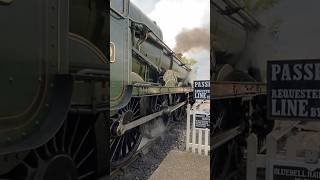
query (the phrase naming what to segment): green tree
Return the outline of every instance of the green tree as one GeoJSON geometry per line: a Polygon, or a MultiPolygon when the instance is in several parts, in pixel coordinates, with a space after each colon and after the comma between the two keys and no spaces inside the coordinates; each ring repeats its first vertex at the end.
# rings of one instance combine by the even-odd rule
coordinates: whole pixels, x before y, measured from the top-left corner
{"type": "Polygon", "coordinates": [[[189,58],[185,56],[182,56],[180,59],[182,63],[187,64],[185,65],[190,65],[191,66],[197,63],[197,60],[193,59],[194,58],[189,58]]]}
{"type": "Polygon", "coordinates": [[[278,0],[240,0],[246,10],[252,12],[252,13],[256,13],[263,10],[266,10],[274,6],[275,5],[280,1],[278,0]]]}

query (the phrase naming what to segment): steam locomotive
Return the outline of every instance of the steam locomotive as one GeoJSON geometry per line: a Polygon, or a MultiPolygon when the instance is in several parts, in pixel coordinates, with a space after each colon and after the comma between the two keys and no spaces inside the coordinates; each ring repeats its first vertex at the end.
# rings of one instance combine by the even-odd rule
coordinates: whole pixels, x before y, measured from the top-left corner
{"type": "Polygon", "coordinates": [[[184,111],[180,110],[192,89],[186,82],[187,73],[191,70],[163,43],[160,29],[140,11],[126,0],[110,0],[111,10],[107,9],[107,0],[32,0],[26,1],[0,0],[1,43],[0,47],[1,61],[0,71],[1,87],[0,100],[0,179],[21,180],[47,180],[96,179],[107,174],[110,168],[109,161],[112,167],[116,167],[126,162],[136,150],[143,135],[141,126],[156,118],[160,118],[168,124],[174,117],[179,118],[184,111]],[[110,49],[106,44],[110,33],[110,49]],[[111,92],[108,91],[110,85],[111,92]]]}
{"type": "Polygon", "coordinates": [[[212,104],[211,110],[213,115],[211,121],[211,145],[213,154],[211,160],[211,176],[215,179],[219,180],[230,179],[245,179],[245,163],[246,138],[248,134],[255,133],[259,139],[259,151],[263,151],[263,145],[266,135],[273,129],[273,122],[266,119],[266,86],[261,80],[261,71],[247,61],[250,58],[247,52],[250,40],[261,27],[260,23],[235,0],[211,0],[211,43],[212,51],[211,68],[212,94],[211,98],[212,104]],[[244,68],[238,65],[245,64],[244,68]]]}
{"type": "Polygon", "coordinates": [[[182,106],[184,106],[187,99],[192,90],[190,82],[188,82],[188,75],[191,70],[188,66],[182,63],[179,58],[163,41],[161,29],[133,4],[129,4],[125,1],[115,1],[111,1],[110,22],[110,50],[114,55],[110,61],[110,74],[111,78],[110,85],[112,91],[110,95],[111,124],[110,128],[111,136],[110,147],[111,153],[110,162],[112,167],[116,167],[120,166],[126,162],[138,148],[143,136],[148,137],[152,136],[149,131],[144,131],[144,125],[160,117],[166,127],[171,120],[181,119],[184,113],[182,106]]]}

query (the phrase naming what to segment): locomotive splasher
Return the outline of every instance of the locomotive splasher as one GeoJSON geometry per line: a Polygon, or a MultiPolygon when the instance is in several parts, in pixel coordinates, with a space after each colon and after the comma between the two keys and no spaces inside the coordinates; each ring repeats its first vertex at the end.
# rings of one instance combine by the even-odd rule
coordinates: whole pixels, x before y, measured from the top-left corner
{"type": "Polygon", "coordinates": [[[105,114],[108,107],[107,82],[107,57],[105,45],[107,38],[108,29],[105,25],[109,20],[103,15],[107,2],[103,0],[71,1],[59,0],[43,0],[15,1],[1,0],[0,5],[0,20],[2,27],[0,37],[3,41],[0,45],[1,62],[0,69],[0,78],[3,83],[1,87],[0,100],[0,179],[22,180],[47,180],[94,179],[107,173],[108,168],[106,151],[108,135],[108,128],[105,122],[105,114]]]}

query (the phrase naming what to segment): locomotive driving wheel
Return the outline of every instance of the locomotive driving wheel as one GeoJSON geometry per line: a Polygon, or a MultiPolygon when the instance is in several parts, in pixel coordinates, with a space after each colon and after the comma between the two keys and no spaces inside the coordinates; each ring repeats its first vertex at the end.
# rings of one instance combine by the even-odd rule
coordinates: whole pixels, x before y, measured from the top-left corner
{"type": "MultiPolygon", "coordinates": [[[[243,142],[241,137],[239,137],[225,143],[225,144],[213,150],[213,154],[211,158],[211,165],[212,169],[211,171],[213,179],[222,180],[240,180],[244,179],[243,173],[245,169],[242,167],[243,163],[241,146],[243,142]]],[[[236,126],[242,117],[241,111],[237,111],[241,107],[235,102],[231,102],[220,100],[215,102],[213,110],[213,116],[211,126],[211,130],[210,134],[211,138],[220,133],[224,131],[232,128],[236,126]]]]}
{"type": "Polygon", "coordinates": [[[70,115],[69,118],[55,136],[45,144],[40,147],[31,150],[21,163],[8,173],[0,176],[0,179],[13,180],[88,180],[96,178],[96,154],[95,137],[93,125],[88,120],[84,120],[78,115],[70,115]]]}
{"type": "MultiPolygon", "coordinates": [[[[183,106],[177,109],[173,112],[173,117],[174,121],[181,121],[185,119],[186,117],[186,105],[183,106]]],[[[177,104],[183,101],[183,95],[177,94],[175,95],[174,96],[174,103],[177,104]]]]}
{"type": "Polygon", "coordinates": [[[128,123],[137,119],[141,117],[140,108],[139,103],[140,105],[140,98],[132,98],[126,107],[120,109],[112,118],[111,116],[112,123],[110,127],[111,132],[110,145],[110,153],[111,151],[110,160],[110,164],[113,169],[120,166],[127,162],[134,154],[138,148],[140,144],[142,137],[139,127],[134,128],[127,131],[123,135],[118,135],[117,128],[120,122],[124,124],[128,123]]]}
{"type": "MultiPolygon", "coordinates": [[[[152,98],[151,103],[151,112],[154,113],[158,112],[169,107],[170,105],[170,100],[169,95],[160,95],[152,98]]],[[[162,117],[163,122],[166,127],[168,126],[173,119],[172,115],[166,115],[162,117]]]]}

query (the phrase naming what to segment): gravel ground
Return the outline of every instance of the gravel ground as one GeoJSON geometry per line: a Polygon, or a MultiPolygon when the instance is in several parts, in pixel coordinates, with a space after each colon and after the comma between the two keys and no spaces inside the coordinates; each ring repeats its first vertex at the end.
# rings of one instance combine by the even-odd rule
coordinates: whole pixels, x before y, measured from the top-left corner
{"type": "Polygon", "coordinates": [[[154,146],[150,148],[148,153],[139,158],[128,167],[124,171],[120,176],[113,180],[147,180],[158,167],[162,161],[172,149],[184,151],[185,149],[186,120],[178,122],[173,122],[161,136],[157,141],[154,146]]]}

